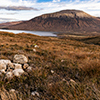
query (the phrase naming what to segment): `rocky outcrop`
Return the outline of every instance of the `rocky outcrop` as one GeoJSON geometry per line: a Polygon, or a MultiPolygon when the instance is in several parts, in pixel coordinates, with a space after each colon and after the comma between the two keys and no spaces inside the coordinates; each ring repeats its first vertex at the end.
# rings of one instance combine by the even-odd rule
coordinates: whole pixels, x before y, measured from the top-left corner
{"type": "Polygon", "coordinates": [[[4,59],[0,60],[0,75],[5,74],[6,78],[13,78],[13,76],[20,77],[23,73],[28,72],[32,70],[32,67],[31,67],[27,64],[28,60],[29,59],[25,56],[24,55],[20,55],[16,54],[14,57],[13,62],[12,62],[9,60],[2,60],[4,59]]]}

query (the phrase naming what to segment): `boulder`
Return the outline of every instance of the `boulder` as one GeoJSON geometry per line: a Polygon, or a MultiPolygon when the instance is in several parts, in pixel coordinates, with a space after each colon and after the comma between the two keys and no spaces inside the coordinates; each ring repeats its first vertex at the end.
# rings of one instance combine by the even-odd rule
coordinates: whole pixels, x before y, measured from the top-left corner
{"type": "Polygon", "coordinates": [[[13,71],[13,75],[19,77],[20,77],[20,75],[24,73],[24,70],[22,69],[16,69],[14,70],[13,71]]]}
{"type": "Polygon", "coordinates": [[[9,63],[7,66],[7,68],[12,69],[14,69],[14,64],[13,63],[9,63]]]}
{"type": "Polygon", "coordinates": [[[28,72],[32,71],[32,67],[30,66],[29,66],[26,71],[28,72]]]}
{"type": "Polygon", "coordinates": [[[8,64],[11,64],[11,61],[9,60],[0,60],[0,70],[4,69],[5,71],[6,69],[8,64]]]}
{"type": "Polygon", "coordinates": [[[22,65],[20,64],[13,63],[14,67],[14,69],[22,69],[22,65]]]}
{"type": "Polygon", "coordinates": [[[1,69],[0,72],[5,74],[5,72],[6,74],[5,69],[1,69]]]}
{"type": "Polygon", "coordinates": [[[6,60],[2,59],[1,58],[0,63],[2,62],[6,64],[6,65],[12,62],[10,60],[6,60]]]}
{"type": "Polygon", "coordinates": [[[7,72],[6,75],[7,78],[12,78],[13,76],[12,72],[7,72]]]}
{"type": "Polygon", "coordinates": [[[15,63],[24,64],[28,62],[28,60],[26,56],[17,54],[14,56],[13,62],[15,63]]]}

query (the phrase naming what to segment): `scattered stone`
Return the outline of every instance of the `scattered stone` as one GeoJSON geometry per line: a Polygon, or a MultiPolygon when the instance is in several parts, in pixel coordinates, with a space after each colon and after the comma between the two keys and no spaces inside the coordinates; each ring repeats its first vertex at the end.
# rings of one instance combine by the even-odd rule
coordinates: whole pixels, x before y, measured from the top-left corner
{"type": "Polygon", "coordinates": [[[0,72],[5,74],[5,72],[6,74],[5,69],[1,69],[0,72]]]}
{"type": "Polygon", "coordinates": [[[16,64],[14,63],[15,70],[16,69],[22,69],[22,65],[20,64],[16,64]]]}
{"type": "Polygon", "coordinates": [[[32,67],[29,66],[27,69],[28,72],[32,70],[32,67]]]}
{"type": "Polygon", "coordinates": [[[5,69],[6,70],[8,64],[11,64],[11,61],[9,60],[0,60],[0,70],[5,69]]]}
{"type": "Polygon", "coordinates": [[[77,85],[77,83],[72,79],[70,79],[69,83],[72,85],[77,85]]]}
{"type": "Polygon", "coordinates": [[[61,62],[64,62],[64,60],[61,60],[61,62]]]}
{"type": "Polygon", "coordinates": [[[0,60],[0,63],[2,63],[2,62],[7,65],[8,64],[12,62],[9,60],[2,60],[4,59],[0,60]]]}
{"type": "Polygon", "coordinates": [[[35,96],[35,92],[32,92],[31,95],[34,96],[35,96]]]}
{"type": "Polygon", "coordinates": [[[6,75],[7,78],[12,78],[13,76],[12,72],[7,72],[6,75]]]}
{"type": "Polygon", "coordinates": [[[14,57],[13,62],[15,63],[13,63],[9,60],[2,60],[4,59],[0,60],[0,75],[1,75],[5,74],[6,78],[13,78],[13,76],[21,77],[19,76],[23,74],[23,73],[26,74],[28,74],[24,72],[27,71],[31,71],[32,69],[32,67],[31,67],[27,64],[28,60],[26,56],[22,55],[20,55],[16,54],[14,57]]]}
{"type": "Polygon", "coordinates": [[[52,75],[54,72],[52,69],[51,71],[52,75]]]}
{"type": "Polygon", "coordinates": [[[26,56],[22,55],[20,55],[16,54],[14,57],[13,62],[15,63],[24,64],[28,62],[28,60],[26,56]]]}
{"type": "Polygon", "coordinates": [[[63,78],[62,81],[66,81],[67,80],[63,78]]]}
{"type": "Polygon", "coordinates": [[[17,90],[14,89],[12,89],[8,92],[15,92],[17,90]]]}
{"type": "Polygon", "coordinates": [[[6,69],[6,65],[5,64],[0,62],[0,70],[4,69],[5,71],[6,69]]]}
{"type": "Polygon", "coordinates": [[[36,48],[39,48],[39,46],[37,45],[33,46],[36,48]]]}
{"type": "Polygon", "coordinates": [[[8,70],[10,67],[10,69],[14,69],[14,67],[13,63],[9,63],[7,66],[8,70]]]}
{"type": "Polygon", "coordinates": [[[36,49],[33,49],[34,52],[36,52],[36,49]]]}
{"type": "Polygon", "coordinates": [[[24,70],[22,69],[17,69],[13,70],[14,77],[15,76],[20,77],[20,74],[21,76],[24,72],[24,70]]]}
{"type": "Polygon", "coordinates": [[[38,92],[36,90],[35,93],[38,97],[40,96],[38,92]]]}
{"type": "Polygon", "coordinates": [[[28,64],[24,64],[23,67],[23,69],[26,69],[30,66],[28,64]]]}
{"type": "Polygon", "coordinates": [[[7,72],[11,72],[15,69],[9,68],[5,71],[7,72]]]}
{"type": "Polygon", "coordinates": [[[38,92],[36,91],[35,91],[30,94],[33,96],[38,96],[39,97],[40,96],[38,92]]]}

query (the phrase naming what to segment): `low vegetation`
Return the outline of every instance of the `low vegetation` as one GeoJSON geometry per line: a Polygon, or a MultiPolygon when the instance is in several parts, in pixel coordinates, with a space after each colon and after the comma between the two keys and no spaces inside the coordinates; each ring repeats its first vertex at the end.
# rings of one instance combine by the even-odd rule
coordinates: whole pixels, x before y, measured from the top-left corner
{"type": "Polygon", "coordinates": [[[42,37],[30,34],[20,33],[21,34],[16,34],[4,32],[0,32],[0,59],[8,59],[12,61],[15,54],[23,54],[29,58],[28,64],[32,67],[33,67],[32,71],[26,74],[24,74],[20,77],[15,77],[11,79],[5,79],[3,74],[0,77],[0,100],[100,100],[100,46],[98,45],[83,43],[82,41],[78,41],[74,39],[67,38],[59,39],[61,38],[51,37],[42,37]],[[13,88],[16,91],[12,91],[13,88]]]}

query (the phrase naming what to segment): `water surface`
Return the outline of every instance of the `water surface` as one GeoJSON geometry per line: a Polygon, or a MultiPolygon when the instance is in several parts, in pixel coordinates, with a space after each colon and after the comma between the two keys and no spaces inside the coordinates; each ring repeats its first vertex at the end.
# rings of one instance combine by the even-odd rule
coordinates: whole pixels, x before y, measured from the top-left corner
{"type": "Polygon", "coordinates": [[[19,30],[10,30],[0,29],[0,31],[8,32],[12,32],[16,34],[20,33],[24,33],[22,32],[26,33],[30,33],[35,35],[44,36],[52,36],[56,37],[57,35],[53,33],[55,32],[49,32],[37,31],[31,31],[19,30]]]}

